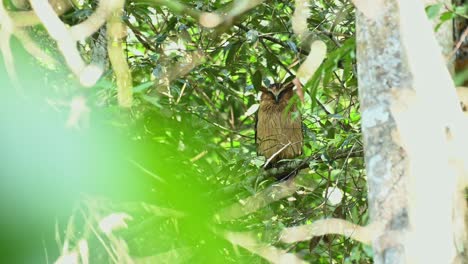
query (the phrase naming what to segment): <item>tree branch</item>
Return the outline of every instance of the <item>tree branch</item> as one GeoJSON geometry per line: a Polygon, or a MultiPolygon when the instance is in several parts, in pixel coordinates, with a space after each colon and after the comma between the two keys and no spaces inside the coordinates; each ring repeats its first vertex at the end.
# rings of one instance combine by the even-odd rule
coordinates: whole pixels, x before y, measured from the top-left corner
{"type": "Polygon", "coordinates": [[[316,236],[321,236],[329,234],[336,234],[348,237],[365,244],[370,244],[375,237],[380,235],[383,229],[381,224],[372,224],[366,227],[360,226],[342,219],[331,218],[327,219],[317,220],[311,224],[292,227],[284,229],[281,235],[281,240],[286,243],[291,243],[308,240],[316,236]]]}

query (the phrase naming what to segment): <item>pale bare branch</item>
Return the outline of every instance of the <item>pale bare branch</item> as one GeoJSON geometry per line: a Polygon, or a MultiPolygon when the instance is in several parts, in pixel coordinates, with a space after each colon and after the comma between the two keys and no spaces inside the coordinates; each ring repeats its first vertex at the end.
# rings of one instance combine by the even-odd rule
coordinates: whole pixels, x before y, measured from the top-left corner
{"type": "Polygon", "coordinates": [[[78,41],[82,41],[89,37],[102,27],[115,10],[119,10],[123,8],[124,2],[123,0],[107,0],[105,1],[100,1],[100,3],[93,14],[83,22],[70,28],[70,32],[73,40],[78,41]]]}
{"type": "Polygon", "coordinates": [[[0,47],[3,57],[6,69],[9,76],[13,84],[18,88],[20,87],[18,81],[16,71],[14,65],[14,61],[10,43],[11,38],[14,28],[13,22],[7,12],[2,1],[0,4],[0,22],[1,26],[0,33],[0,47]]]}
{"type": "Polygon", "coordinates": [[[355,224],[342,219],[332,218],[330,219],[326,219],[318,220],[310,224],[292,227],[284,229],[281,235],[281,239],[283,242],[290,243],[298,242],[308,240],[316,236],[321,236],[329,234],[336,234],[348,237],[365,244],[370,244],[374,238],[382,233],[382,225],[378,224],[374,224],[364,227],[355,224]]]}
{"type": "Polygon", "coordinates": [[[242,14],[255,7],[263,2],[263,0],[237,0],[234,4],[230,10],[223,14],[214,12],[210,13],[208,12],[204,12],[199,15],[199,23],[203,26],[209,28],[213,28],[218,26],[224,23],[231,23],[234,18],[242,14]]]}
{"type": "Polygon", "coordinates": [[[70,35],[69,31],[59,18],[50,4],[45,0],[31,0],[30,2],[32,7],[52,38],[56,41],[58,46],[66,61],[68,66],[71,70],[79,79],[82,85],[87,86],[93,86],[100,77],[103,70],[93,65],[86,65],[76,47],[76,43],[70,35]]]}
{"type": "Polygon", "coordinates": [[[126,26],[122,23],[121,18],[123,10],[121,9],[115,9],[107,23],[108,45],[108,50],[109,58],[117,80],[118,92],[118,101],[120,106],[125,107],[131,107],[133,99],[132,82],[132,77],[123,48],[122,39],[126,34],[126,26]]]}
{"type": "MultiPolygon", "coordinates": [[[[33,26],[38,24],[41,23],[40,19],[39,19],[34,11],[18,11],[14,12],[9,12],[9,14],[12,20],[15,27],[22,27],[33,26]]],[[[71,5],[69,1],[57,0],[50,0],[49,2],[52,7],[57,14],[59,16],[63,14],[71,8],[71,5]]]]}
{"type": "Polygon", "coordinates": [[[240,203],[232,205],[220,211],[218,215],[220,220],[225,221],[236,219],[238,218],[254,212],[263,207],[273,202],[281,199],[288,196],[292,195],[296,190],[297,186],[293,180],[281,182],[268,188],[257,194],[248,198],[240,203]]]}

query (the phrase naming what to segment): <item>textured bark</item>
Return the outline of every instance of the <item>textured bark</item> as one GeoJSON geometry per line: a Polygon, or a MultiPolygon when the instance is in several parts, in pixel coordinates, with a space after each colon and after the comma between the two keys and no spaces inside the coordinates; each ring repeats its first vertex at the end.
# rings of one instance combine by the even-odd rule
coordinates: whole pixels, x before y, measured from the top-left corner
{"type": "Polygon", "coordinates": [[[406,157],[391,135],[396,129],[396,125],[390,113],[391,90],[410,87],[411,81],[402,52],[399,31],[399,19],[397,7],[395,1],[385,1],[382,14],[374,20],[369,20],[361,13],[357,11],[357,51],[359,92],[362,121],[362,130],[365,149],[366,172],[367,176],[369,193],[369,208],[371,221],[382,221],[386,223],[384,234],[373,241],[375,263],[404,263],[405,256],[403,242],[395,239],[394,232],[406,230],[408,223],[407,215],[406,184],[405,178],[407,174],[405,161],[406,157]]]}
{"type": "MultiPolygon", "coordinates": [[[[395,1],[386,0],[382,7],[382,15],[373,20],[367,18],[361,13],[357,11],[357,50],[359,93],[362,117],[362,130],[365,149],[366,170],[369,190],[369,209],[372,222],[381,222],[385,224],[385,229],[382,235],[376,238],[373,242],[375,263],[405,263],[405,247],[402,234],[408,229],[407,200],[408,181],[407,156],[396,141],[396,124],[390,113],[390,106],[393,90],[407,89],[413,86],[411,75],[406,64],[406,58],[401,45],[398,7],[395,1]]],[[[438,42],[442,45],[445,55],[451,50],[451,43],[446,40],[451,31],[436,34],[443,40],[438,42]]],[[[451,29],[446,26],[440,30],[451,29]]]]}

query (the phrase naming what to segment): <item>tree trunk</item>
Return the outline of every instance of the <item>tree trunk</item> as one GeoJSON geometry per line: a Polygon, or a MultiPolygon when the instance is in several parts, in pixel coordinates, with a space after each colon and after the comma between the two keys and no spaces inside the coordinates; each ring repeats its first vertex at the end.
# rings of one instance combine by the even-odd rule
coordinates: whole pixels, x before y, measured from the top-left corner
{"type": "MultiPolygon", "coordinates": [[[[406,154],[395,140],[396,124],[391,114],[390,109],[393,92],[407,88],[413,87],[412,78],[407,65],[405,56],[401,42],[398,5],[396,1],[390,0],[385,0],[384,5],[380,6],[381,14],[374,19],[369,19],[362,13],[357,10],[357,52],[359,92],[362,121],[362,131],[365,149],[366,172],[367,176],[369,193],[369,207],[371,222],[381,222],[385,224],[385,229],[382,235],[373,240],[374,260],[375,264],[386,263],[406,263],[404,237],[395,234],[403,234],[409,228],[408,213],[407,187],[408,179],[408,162],[406,154]]],[[[451,26],[446,24],[437,35],[440,39],[439,44],[443,46],[443,50],[446,56],[450,52],[452,47],[451,26]]],[[[431,239],[429,233],[427,239],[431,239]]]]}
{"type": "Polygon", "coordinates": [[[404,61],[400,39],[398,10],[395,1],[386,1],[382,11],[382,15],[371,21],[358,11],[356,27],[359,92],[362,121],[362,131],[365,150],[366,171],[368,186],[369,209],[371,221],[384,221],[388,223],[385,227],[384,234],[373,242],[375,263],[404,263],[405,256],[403,241],[393,241],[392,231],[402,231],[407,228],[408,224],[407,214],[406,183],[404,179],[407,175],[405,163],[406,157],[392,137],[392,131],[396,130],[396,125],[390,113],[391,89],[398,89],[411,86],[411,79],[404,61]],[[387,245],[388,241],[392,241],[391,245],[387,245]]]}

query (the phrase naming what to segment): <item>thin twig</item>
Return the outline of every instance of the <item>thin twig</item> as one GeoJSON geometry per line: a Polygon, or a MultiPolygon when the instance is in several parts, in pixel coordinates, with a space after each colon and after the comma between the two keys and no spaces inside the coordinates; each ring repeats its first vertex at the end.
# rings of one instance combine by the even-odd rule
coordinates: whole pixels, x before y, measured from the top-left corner
{"type": "Polygon", "coordinates": [[[449,59],[449,61],[454,57],[457,51],[458,51],[465,40],[465,39],[468,35],[468,27],[466,27],[461,36],[454,49],[450,54],[449,59]]]}

